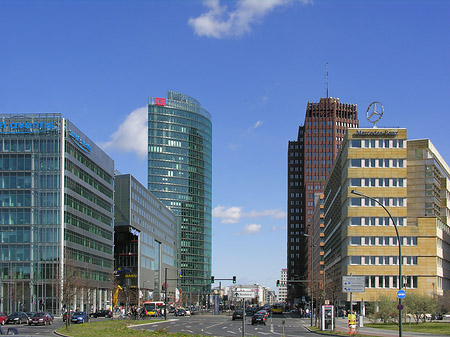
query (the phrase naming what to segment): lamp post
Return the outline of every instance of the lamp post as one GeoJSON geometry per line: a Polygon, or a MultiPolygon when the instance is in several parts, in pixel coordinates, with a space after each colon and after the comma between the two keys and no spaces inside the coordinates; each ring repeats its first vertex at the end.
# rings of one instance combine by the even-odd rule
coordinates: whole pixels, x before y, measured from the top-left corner
{"type": "MultiPolygon", "coordinates": [[[[398,230],[396,223],[393,218],[389,211],[387,209],[381,202],[374,198],[366,195],[356,190],[351,190],[351,193],[360,196],[367,198],[374,201],[375,202],[383,208],[389,216],[394,226],[396,233],[398,245],[399,267],[399,290],[402,290],[402,282],[403,284],[402,275],[402,261],[401,246],[401,242],[398,230]]],[[[399,296],[398,302],[399,316],[399,337],[402,337],[402,300],[399,296]]]]}
{"type": "Polygon", "coordinates": [[[306,237],[310,237],[310,263],[311,283],[311,305],[310,322],[310,326],[313,326],[313,318],[314,306],[313,287],[313,246],[314,248],[313,242],[313,238],[312,234],[307,234],[303,233],[303,236],[306,237]]]}

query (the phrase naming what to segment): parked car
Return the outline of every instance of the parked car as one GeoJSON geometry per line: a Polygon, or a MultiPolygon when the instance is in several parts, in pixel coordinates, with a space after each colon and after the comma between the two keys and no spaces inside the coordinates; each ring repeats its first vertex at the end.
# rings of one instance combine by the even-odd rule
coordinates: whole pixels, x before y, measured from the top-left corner
{"type": "Polygon", "coordinates": [[[0,324],[3,325],[5,324],[7,319],[7,315],[5,313],[1,312],[0,313],[0,324]]]}
{"type": "Polygon", "coordinates": [[[266,317],[262,314],[257,313],[252,316],[252,325],[258,324],[262,324],[266,325],[266,317]]]}
{"type": "Polygon", "coordinates": [[[7,320],[6,323],[9,324],[20,324],[27,323],[28,319],[28,317],[25,312],[13,312],[7,316],[7,320]]]}
{"type": "Polygon", "coordinates": [[[243,318],[244,315],[242,310],[235,310],[232,315],[232,320],[240,319],[244,319],[243,318]]]}
{"type": "Polygon", "coordinates": [[[35,314],[28,318],[28,325],[33,325],[31,324],[40,325],[50,325],[52,324],[52,320],[51,316],[44,312],[36,312],[38,313],[33,313],[35,314]]]}
{"type": "Polygon", "coordinates": [[[108,310],[100,310],[93,313],[90,313],[89,316],[92,317],[96,318],[100,317],[111,318],[113,317],[112,311],[108,310]]]}
{"type": "Polygon", "coordinates": [[[74,312],[71,317],[71,322],[74,323],[84,323],[89,321],[89,317],[87,313],[83,311],[76,311],[78,312],[74,312]]]}

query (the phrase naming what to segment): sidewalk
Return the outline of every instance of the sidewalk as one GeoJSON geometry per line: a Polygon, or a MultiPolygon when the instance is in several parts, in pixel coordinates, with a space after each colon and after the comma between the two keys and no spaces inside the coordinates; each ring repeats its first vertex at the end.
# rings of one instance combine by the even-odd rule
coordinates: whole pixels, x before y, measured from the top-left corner
{"type": "MultiPolygon", "coordinates": [[[[358,333],[368,335],[384,337],[396,337],[399,335],[398,331],[373,328],[365,327],[359,327],[357,330],[358,333]]],[[[402,330],[402,337],[442,337],[446,335],[424,333],[412,332],[408,331],[409,324],[404,322],[402,330]]],[[[336,325],[335,330],[342,332],[348,332],[348,323],[347,319],[336,318],[335,323],[336,325]]]]}

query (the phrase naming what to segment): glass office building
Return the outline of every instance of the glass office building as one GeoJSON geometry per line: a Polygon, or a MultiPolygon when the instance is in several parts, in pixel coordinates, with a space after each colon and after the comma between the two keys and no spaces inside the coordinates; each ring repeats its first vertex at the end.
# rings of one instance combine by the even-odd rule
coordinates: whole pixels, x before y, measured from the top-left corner
{"type": "Polygon", "coordinates": [[[1,114],[0,119],[0,290],[0,310],[5,312],[20,311],[48,311],[58,315],[64,306],[89,310],[105,307],[110,303],[111,292],[110,287],[113,268],[113,183],[114,162],[85,135],[68,120],[57,114],[1,114]]]}
{"type": "Polygon", "coordinates": [[[212,236],[212,126],[210,114],[202,108],[199,102],[193,98],[177,92],[169,91],[167,98],[150,97],[148,107],[148,189],[180,218],[179,261],[182,274],[181,283],[181,288],[184,294],[189,294],[183,299],[191,301],[197,301],[210,290],[212,236]]]}
{"type": "Polygon", "coordinates": [[[179,297],[177,290],[178,267],[177,260],[177,216],[170,210],[134,177],[130,174],[115,176],[115,222],[115,244],[114,257],[116,281],[123,289],[118,295],[117,300],[119,305],[125,305],[128,298],[128,303],[135,305],[144,301],[164,299],[165,292],[161,292],[165,282],[165,273],[167,269],[167,294],[170,302],[176,302],[179,297]]]}

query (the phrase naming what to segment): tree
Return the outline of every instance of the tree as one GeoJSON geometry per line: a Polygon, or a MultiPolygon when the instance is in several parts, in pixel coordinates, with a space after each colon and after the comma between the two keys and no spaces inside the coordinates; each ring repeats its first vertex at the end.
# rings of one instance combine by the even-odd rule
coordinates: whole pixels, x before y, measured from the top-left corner
{"type": "Polygon", "coordinates": [[[422,318],[425,323],[426,318],[426,314],[432,314],[436,312],[437,307],[436,303],[431,296],[412,293],[405,297],[403,302],[405,309],[405,313],[410,314],[414,317],[417,325],[422,318]]]}
{"type": "Polygon", "coordinates": [[[439,296],[437,305],[437,309],[439,313],[450,313],[450,290],[444,290],[444,292],[443,296],[439,296]]]}
{"type": "Polygon", "coordinates": [[[395,317],[397,310],[396,305],[396,301],[392,300],[389,296],[384,295],[380,295],[378,299],[378,310],[375,314],[376,319],[381,319],[384,323],[389,322],[392,317],[395,317]]]}

